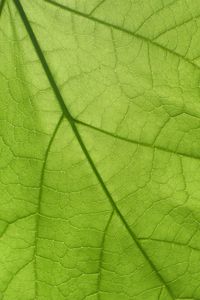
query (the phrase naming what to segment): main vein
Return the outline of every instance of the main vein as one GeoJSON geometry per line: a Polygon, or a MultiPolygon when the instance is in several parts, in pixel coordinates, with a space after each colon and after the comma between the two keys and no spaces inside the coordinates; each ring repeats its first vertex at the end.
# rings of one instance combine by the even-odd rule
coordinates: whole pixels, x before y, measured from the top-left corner
{"type": "Polygon", "coordinates": [[[3,10],[6,0],[2,0],[0,4],[0,17],[1,15],[3,10]]]}
{"type": "Polygon", "coordinates": [[[105,184],[88,151],[77,128],[76,124],[71,114],[65,104],[64,100],[54,79],[43,53],[41,49],[38,41],[35,35],[29,22],[25,12],[19,0],[13,0],[16,7],[20,15],[29,36],[31,40],[36,52],[45,72],[54,93],[59,103],[65,117],[68,121],[86,158],[97,179],[109,201],[111,205],[119,217],[121,221],[124,225],[127,231],[137,246],[148,263],[157,275],[159,279],[165,286],[168,292],[172,299],[175,299],[169,287],[160,273],[150,258],[145,251],[137,238],[135,234],[130,228],[124,217],[119,209],[116,204],[111,194],[105,184]]]}

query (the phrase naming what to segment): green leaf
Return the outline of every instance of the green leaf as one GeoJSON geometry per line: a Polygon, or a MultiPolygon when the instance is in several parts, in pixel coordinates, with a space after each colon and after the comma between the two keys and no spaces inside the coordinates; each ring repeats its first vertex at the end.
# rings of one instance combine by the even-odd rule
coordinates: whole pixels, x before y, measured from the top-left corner
{"type": "Polygon", "coordinates": [[[200,191],[200,94],[199,89],[200,67],[200,23],[199,19],[200,11],[199,1],[145,0],[68,0],[47,1],[1,0],[0,6],[0,208],[0,299],[7,300],[200,300],[200,191]]]}

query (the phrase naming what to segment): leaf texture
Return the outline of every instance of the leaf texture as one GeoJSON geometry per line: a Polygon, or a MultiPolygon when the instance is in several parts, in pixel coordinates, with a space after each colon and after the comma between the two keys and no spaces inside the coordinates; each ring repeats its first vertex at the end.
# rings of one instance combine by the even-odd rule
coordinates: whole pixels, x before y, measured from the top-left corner
{"type": "Polygon", "coordinates": [[[200,67],[199,59],[200,51],[199,43],[200,27],[199,21],[200,7],[197,0],[140,0],[69,0],[46,1],[4,0],[0,3],[0,191],[0,300],[182,300],[200,300],[200,294],[200,212],[200,106],[199,89],[200,67]]]}

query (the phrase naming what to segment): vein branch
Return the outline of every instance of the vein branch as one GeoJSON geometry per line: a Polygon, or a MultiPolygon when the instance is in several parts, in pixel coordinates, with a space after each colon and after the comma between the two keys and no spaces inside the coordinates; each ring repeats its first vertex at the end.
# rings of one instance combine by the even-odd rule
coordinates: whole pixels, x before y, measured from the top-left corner
{"type": "Polygon", "coordinates": [[[186,243],[176,242],[177,241],[164,240],[156,238],[138,238],[138,240],[142,241],[146,242],[144,241],[150,242],[150,241],[154,242],[163,243],[170,244],[172,246],[186,247],[193,250],[198,251],[200,251],[200,248],[189,245],[191,244],[186,243]]]}
{"type": "Polygon", "coordinates": [[[100,260],[99,267],[99,271],[97,285],[98,300],[100,300],[101,284],[102,272],[101,274],[102,270],[101,272],[103,262],[104,252],[105,245],[106,235],[109,229],[109,227],[111,223],[114,213],[114,209],[111,213],[106,225],[106,227],[105,227],[103,236],[101,244],[100,260]]]}
{"type": "Polygon", "coordinates": [[[169,153],[171,153],[177,155],[194,159],[200,160],[200,157],[198,156],[192,155],[179,151],[174,151],[163,147],[158,145],[147,143],[140,141],[120,136],[111,132],[97,127],[89,124],[77,119],[74,119],[74,122],[83,126],[99,132],[117,139],[130,143],[148,148],[155,149],[169,153]]]}
{"type": "Polygon", "coordinates": [[[50,150],[54,140],[64,116],[62,115],[59,120],[56,126],[49,142],[48,146],[46,150],[43,164],[41,173],[40,186],[38,201],[38,210],[36,214],[35,236],[35,240],[34,257],[35,279],[35,287],[36,299],[37,297],[37,289],[38,291],[37,284],[38,280],[37,279],[37,266],[36,268],[37,260],[37,255],[38,237],[39,227],[41,211],[41,206],[43,190],[44,176],[48,158],[50,150]]]}
{"type": "Polygon", "coordinates": [[[50,4],[58,7],[65,10],[82,17],[88,19],[92,21],[117,30],[118,31],[120,31],[139,39],[144,41],[145,42],[163,50],[166,52],[168,52],[182,60],[192,65],[197,69],[199,69],[200,71],[200,66],[199,66],[189,59],[175,51],[165,47],[153,40],[152,40],[145,36],[139,34],[135,32],[131,31],[127,29],[111,23],[107,21],[102,20],[89,14],[84,13],[71,8],[67,6],[56,2],[57,1],[49,0],[43,0],[46,2],[50,4]]]}

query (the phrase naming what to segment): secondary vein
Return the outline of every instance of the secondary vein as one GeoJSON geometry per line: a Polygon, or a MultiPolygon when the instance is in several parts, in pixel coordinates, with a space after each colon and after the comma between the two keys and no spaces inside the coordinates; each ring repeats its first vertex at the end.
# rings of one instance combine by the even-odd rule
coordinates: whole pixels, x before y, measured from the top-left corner
{"type": "Polygon", "coordinates": [[[38,200],[38,209],[36,215],[35,235],[35,239],[34,258],[35,276],[35,295],[37,300],[37,289],[38,291],[37,284],[37,270],[36,263],[37,254],[38,238],[39,226],[41,211],[41,203],[42,199],[43,189],[44,176],[47,162],[49,153],[54,140],[56,135],[64,116],[62,114],[55,128],[48,145],[45,153],[44,160],[41,172],[40,185],[39,195],[38,200]]]}
{"type": "Polygon", "coordinates": [[[140,141],[135,140],[121,136],[118,135],[103,129],[97,127],[89,124],[77,119],[74,119],[74,122],[83,126],[99,132],[117,139],[130,143],[144,147],[148,148],[155,149],[172,154],[190,158],[200,160],[200,157],[198,156],[192,155],[179,151],[173,151],[169,149],[156,145],[151,144],[140,141]]]}
{"type": "Polygon", "coordinates": [[[19,0],[13,0],[16,7],[21,17],[23,23],[31,40],[36,52],[45,72],[54,93],[59,103],[65,117],[68,121],[71,126],[73,132],[87,160],[97,179],[109,201],[111,205],[124,225],[127,231],[138,248],[152,269],[157,275],[159,279],[166,288],[170,296],[174,300],[174,297],[169,287],[162,276],[159,272],[154,264],[141,245],[135,234],[130,228],[124,217],[119,209],[116,204],[111,194],[106,186],[89,153],[85,145],[79,132],[72,116],[65,104],[64,100],[54,79],[43,53],[41,49],[38,41],[35,35],[29,22],[25,12],[19,0]]]}
{"type": "Polygon", "coordinates": [[[165,51],[166,52],[168,52],[182,60],[192,65],[197,69],[199,69],[200,71],[200,66],[199,66],[184,56],[180,54],[177,52],[165,47],[158,43],[144,36],[129,30],[121,27],[117,25],[111,23],[107,21],[104,21],[96,17],[89,15],[91,14],[86,14],[82,12],[78,11],[75,10],[65,5],[60,4],[52,0],[43,0],[46,2],[50,4],[58,7],[65,10],[92,21],[103,25],[117,30],[125,33],[139,39],[151,44],[154,46],[159,48],[165,51]]]}
{"type": "Polygon", "coordinates": [[[104,252],[106,236],[107,233],[112,220],[114,213],[114,209],[111,213],[106,225],[106,227],[105,227],[103,236],[101,244],[100,260],[99,267],[99,271],[97,285],[98,300],[100,300],[101,284],[102,271],[102,267],[104,252]]]}

